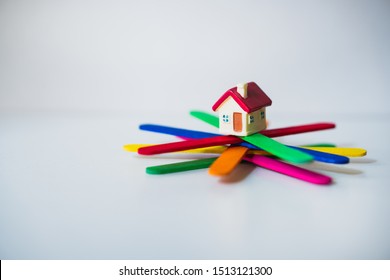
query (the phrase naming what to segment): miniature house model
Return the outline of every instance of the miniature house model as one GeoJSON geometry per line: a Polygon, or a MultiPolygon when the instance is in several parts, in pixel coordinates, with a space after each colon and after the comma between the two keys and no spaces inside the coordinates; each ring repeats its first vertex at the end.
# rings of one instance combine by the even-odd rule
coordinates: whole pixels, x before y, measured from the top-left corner
{"type": "Polygon", "coordinates": [[[240,84],[236,87],[230,89],[222,95],[212,107],[213,111],[218,111],[219,115],[219,131],[224,134],[228,134],[240,136],[245,136],[256,133],[266,128],[266,116],[265,107],[270,106],[272,103],[271,99],[265,94],[257,84],[253,82],[251,82],[244,84],[240,84]]]}

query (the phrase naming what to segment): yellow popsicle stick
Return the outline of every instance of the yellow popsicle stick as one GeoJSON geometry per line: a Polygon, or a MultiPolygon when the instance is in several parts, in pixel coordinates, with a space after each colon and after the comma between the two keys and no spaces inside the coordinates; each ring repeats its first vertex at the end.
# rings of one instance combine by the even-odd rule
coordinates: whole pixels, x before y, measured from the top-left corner
{"type": "MultiPolygon", "coordinates": [[[[202,153],[219,154],[223,153],[227,148],[226,146],[214,146],[212,147],[200,148],[188,150],[177,152],[178,153],[202,153]]],[[[128,151],[129,152],[137,152],[139,148],[155,145],[156,144],[127,144],[123,146],[124,150],[128,151]]]]}
{"type": "Polygon", "coordinates": [[[305,146],[307,147],[302,147],[306,149],[314,150],[327,153],[339,155],[343,156],[354,157],[358,157],[365,156],[367,153],[368,152],[364,149],[360,148],[356,148],[336,147],[309,147],[305,146]]]}
{"type": "Polygon", "coordinates": [[[125,151],[132,152],[137,152],[139,148],[144,147],[146,147],[154,144],[127,144],[123,146],[123,148],[125,151]]]}
{"type": "MultiPolygon", "coordinates": [[[[321,147],[301,146],[305,148],[318,151],[344,156],[353,157],[358,157],[365,156],[367,153],[365,149],[360,148],[338,147],[321,147]]],[[[178,153],[201,153],[220,154],[226,150],[227,146],[212,146],[214,147],[201,148],[183,151],[178,153]]],[[[137,152],[139,148],[148,146],[156,144],[128,144],[123,146],[124,150],[131,152],[137,152]]],[[[250,150],[246,153],[250,154],[263,155],[270,155],[269,153],[261,150],[250,150]]]]}
{"type": "Polygon", "coordinates": [[[245,147],[239,146],[233,146],[235,147],[230,147],[225,150],[212,164],[209,168],[209,173],[210,175],[221,176],[227,175],[233,171],[235,167],[239,164],[246,153],[249,149],[245,147]]]}
{"type": "MultiPolygon", "coordinates": [[[[219,154],[223,153],[227,148],[226,146],[214,146],[212,147],[200,148],[188,150],[180,151],[176,153],[202,153],[219,154]]],[[[139,148],[144,147],[150,146],[156,144],[127,144],[123,146],[124,150],[130,152],[137,152],[139,148]]],[[[249,149],[248,154],[265,155],[271,155],[268,152],[260,150],[250,150],[249,149]]]]}

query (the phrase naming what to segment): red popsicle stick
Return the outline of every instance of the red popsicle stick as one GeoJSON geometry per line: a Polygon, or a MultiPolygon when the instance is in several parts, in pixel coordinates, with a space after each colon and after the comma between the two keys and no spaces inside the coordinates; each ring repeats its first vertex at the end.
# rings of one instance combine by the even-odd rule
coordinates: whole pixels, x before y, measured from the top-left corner
{"type": "Polygon", "coordinates": [[[337,126],[333,123],[315,123],[313,124],[301,125],[275,129],[264,130],[260,132],[262,134],[268,137],[276,137],[289,135],[315,131],[334,128],[337,126]]]}
{"type": "MultiPolygon", "coordinates": [[[[181,151],[186,150],[219,145],[236,144],[243,142],[242,139],[235,136],[228,135],[226,136],[217,136],[206,138],[197,139],[163,144],[156,145],[140,148],[138,149],[138,153],[144,155],[149,155],[181,151]]],[[[260,133],[268,137],[276,137],[307,132],[327,129],[334,128],[336,124],[330,123],[316,123],[314,124],[302,125],[261,131],[260,133]]]]}
{"type": "Polygon", "coordinates": [[[235,136],[216,136],[214,137],[197,139],[170,143],[156,145],[144,147],[138,149],[138,153],[142,155],[149,155],[181,151],[186,150],[205,147],[222,145],[231,144],[237,144],[242,142],[243,140],[235,136]]]}

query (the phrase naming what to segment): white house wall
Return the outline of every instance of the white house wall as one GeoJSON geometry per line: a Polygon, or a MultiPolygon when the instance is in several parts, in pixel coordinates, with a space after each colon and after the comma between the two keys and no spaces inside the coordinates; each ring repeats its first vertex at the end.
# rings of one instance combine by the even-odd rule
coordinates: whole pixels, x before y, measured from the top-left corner
{"type": "MultiPolygon", "coordinates": [[[[219,129],[220,133],[227,134],[231,134],[238,135],[238,133],[233,130],[233,112],[237,112],[242,113],[244,120],[247,113],[236,103],[232,97],[228,97],[219,107],[217,110],[219,114],[219,129]],[[228,115],[229,122],[227,122],[227,123],[223,121],[223,115],[228,115]]],[[[243,122],[242,131],[246,131],[247,127],[247,126],[246,122],[243,122]]]]}
{"type": "Polygon", "coordinates": [[[219,107],[217,110],[219,114],[219,129],[220,133],[225,134],[229,134],[241,136],[244,136],[255,133],[262,130],[266,128],[265,115],[265,108],[255,111],[249,114],[244,111],[234,100],[232,97],[228,97],[219,107]],[[238,133],[233,130],[233,113],[235,112],[242,113],[242,132],[238,133]],[[251,114],[254,118],[254,122],[250,124],[249,122],[251,114]],[[228,115],[228,122],[224,122],[224,115],[228,115]],[[264,119],[261,119],[261,112],[264,112],[264,119]]]}
{"type": "Polygon", "coordinates": [[[247,135],[255,133],[260,131],[266,128],[266,112],[265,107],[264,107],[259,110],[255,111],[251,113],[246,116],[247,130],[247,135]],[[249,123],[250,121],[250,116],[253,116],[254,120],[254,122],[253,123],[249,123]],[[261,116],[261,112],[264,112],[264,117],[262,120],[261,116]]]}

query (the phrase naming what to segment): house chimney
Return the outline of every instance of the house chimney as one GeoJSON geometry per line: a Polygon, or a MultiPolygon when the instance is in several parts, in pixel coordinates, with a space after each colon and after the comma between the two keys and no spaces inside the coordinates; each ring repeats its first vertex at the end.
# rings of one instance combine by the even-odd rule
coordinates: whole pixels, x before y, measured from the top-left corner
{"type": "Polygon", "coordinates": [[[247,97],[247,88],[248,84],[246,83],[241,83],[237,85],[237,91],[245,100],[247,97]]]}

